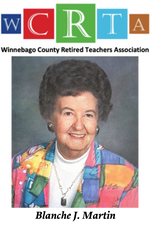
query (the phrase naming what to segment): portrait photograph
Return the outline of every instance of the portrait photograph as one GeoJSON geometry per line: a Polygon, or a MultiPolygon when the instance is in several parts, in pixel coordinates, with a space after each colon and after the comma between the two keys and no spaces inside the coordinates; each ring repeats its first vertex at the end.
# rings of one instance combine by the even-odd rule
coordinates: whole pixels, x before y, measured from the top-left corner
{"type": "Polygon", "coordinates": [[[138,169],[139,165],[138,158],[138,75],[139,61],[138,57],[130,56],[115,57],[87,56],[79,57],[75,56],[65,57],[54,57],[38,56],[22,57],[15,56],[11,57],[12,81],[12,195],[12,208],[59,208],[63,209],[68,208],[138,208],[138,169]]]}

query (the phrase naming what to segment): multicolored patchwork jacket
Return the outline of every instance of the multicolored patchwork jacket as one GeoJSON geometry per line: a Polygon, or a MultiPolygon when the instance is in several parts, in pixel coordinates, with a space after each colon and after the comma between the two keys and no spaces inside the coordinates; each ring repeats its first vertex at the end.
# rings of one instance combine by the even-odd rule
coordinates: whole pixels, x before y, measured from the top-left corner
{"type": "MultiPolygon", "coordinates": [[[[138,171],[136,168],[121,157],[105,149],[96,142],[98,141],[93,141],[87,160],[82,182],[80,184],[71,207],[81,208],[90,207],[88,208],[117,207],[138,207],[138,171]]],[[[48,207],[49,197],[49,185],[50,179],[49,179],[54,159],[55,145],[55,140],[49,143],[45,143],[31,148],[25,151],[19,153],[14,156],[12,162],[12,189],[13,207],[48,207]]]]}

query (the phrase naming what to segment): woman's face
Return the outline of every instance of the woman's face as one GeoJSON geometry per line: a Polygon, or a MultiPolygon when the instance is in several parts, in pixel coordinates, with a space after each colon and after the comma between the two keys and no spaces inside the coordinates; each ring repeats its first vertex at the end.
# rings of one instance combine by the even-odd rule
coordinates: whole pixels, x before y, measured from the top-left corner
{"type": "Polygon", "coordinates": [[[73,159],[77,158],[81,156],[89,149],[92,142],[95,136],[98,119],[98,114],[97,99],[89,92],[83,92],[77,96],[70,96],[58,97],[55,108],[54,112],[51,119],[52,125],[57,138],[57,146],[59,151],[65,159],[73,159]]]}

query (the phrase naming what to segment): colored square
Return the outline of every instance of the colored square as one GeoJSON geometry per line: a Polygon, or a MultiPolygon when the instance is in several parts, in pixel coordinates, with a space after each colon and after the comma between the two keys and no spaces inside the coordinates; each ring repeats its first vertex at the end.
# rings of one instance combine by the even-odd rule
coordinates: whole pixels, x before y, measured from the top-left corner
{"type": "Polygon", "coordinates": [[[101,164],[101,150],[98,148],[94,148],[96,149],[95,152],[95,158],[96,164],[101,164]]]}
{"type": "Polygon", "coordinates": [[[24,9],[24,39],[54,39],[54,9],[24,9]]]}
{"type": "Polygon", "coordinates": [[[78,191],[77,191],[76,195],[71,206],[71,208],[85,208],[85,204],[81,193],[78,191]]]}
{"type": "Polygon", "coordinates": [[[129,17],[129,25],[130,23],[129,27],[130,25],[129,32],[131,34],[149,34],[149,14],[130,14],[129,17]]]}
{"type": "Polygon", "coordinates": [[[94,167],[92,167],[86,166],[85,169],[83,179],[98,179],[96,178],[100,177],[100,166],[98,165],[94,167]]]}
{"type": "Polygon", "coordinates": [[[49,178],[51,170],[51,162],[49,161],[43,160],[43,165],[41,162],[41,169],[40,167],[37,174],[44,177],[49,178]]]}
{"type": "Polygon", "coordinates": [[[134,174],[134,171],[129,168],[126,167],[121,165],[106,165],[105,168],[105,186],[116,186],[116,185],[123,188],[127,187],[127,186],[131,181],[132,178],[134,174]]]}
{"type": "Polygon", "coordinates": [[[87,203],[91,203],[98,202],[99,198],[99,179],[85,179],[82,186],[82,192],[83,198],[86,204],[87,203]]]}
{"type": "Polygon", "coordinates": [[[1,17],[1,33],[4,34],[20,34],[21,32],[21,14],[2,14],[1,17]]]}
{"type": "Polygon", "coordinates": [[[47,184],[49,179],[46,178],[38,175],[36,176],[31,189],[30,192],[31,193],[38,197],[41,192],[45,187],[47,184]]]}
{"type": "Polygon", "coordinates": [[[127,35],[128,25],[127,27],[128,22],[127,13],[127,9],[97,9],[97,39],[127,39],[127,35]]]}
{"type": "Polygon", "coordinates": [[[103,164],[109,164],[116,165],[120,164],[120,156],[117,155],[112,152],[107,150],[103,150],[102,153],[103,164]]]}
{"type": "Polygon", "coordinates": [[[59,43],[94,43],[95,41],[95,4],[57,4],[56,7],[56,42],[59,43]]]}
{"type": "MultiPolygon", "coordinates": [[[[26,190],[29,192],[33,184],[34,178],[33,176],[33,178],[30,176],[27,181],[26,186],[26,190]]],[[[35,175],[34,174],[34,176],[35,176],[35,175]]]]}

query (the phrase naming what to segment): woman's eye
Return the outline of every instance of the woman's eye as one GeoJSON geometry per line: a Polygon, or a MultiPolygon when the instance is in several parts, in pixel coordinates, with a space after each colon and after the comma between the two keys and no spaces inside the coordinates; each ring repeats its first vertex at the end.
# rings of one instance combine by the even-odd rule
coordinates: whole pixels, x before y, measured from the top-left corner
{"type": "Polygon", "coordinates": [[[65,115],[69,116],[70,114],[71,116],[71,112],[65,112],[65,115]]]}
{"type": "Polygon", "coordinates": [[[91,114],[86,114],[87,117],[93,117],[93,115],[91,114]]]}

